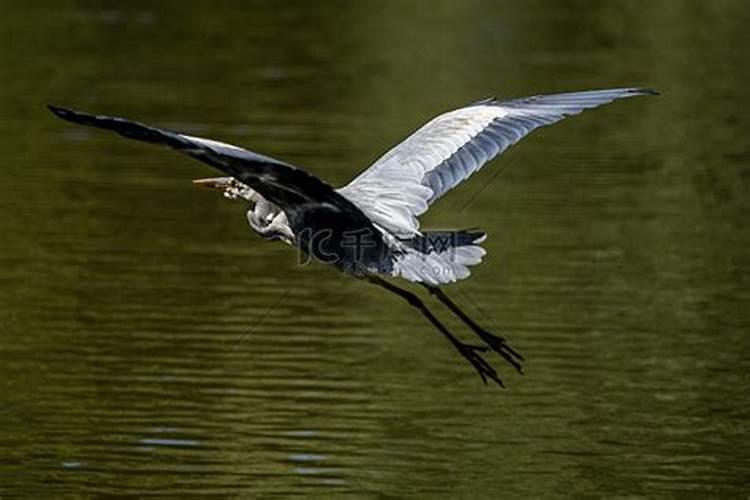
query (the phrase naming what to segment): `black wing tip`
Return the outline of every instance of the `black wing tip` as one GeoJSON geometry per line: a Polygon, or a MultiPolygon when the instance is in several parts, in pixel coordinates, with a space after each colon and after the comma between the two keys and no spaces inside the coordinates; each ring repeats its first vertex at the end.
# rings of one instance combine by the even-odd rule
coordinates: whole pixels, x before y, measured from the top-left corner
{"type": "Polygon", "coordinates": [[[71,109],[59,106],[48,104],[47,106],[50,111],[55,115],[64,120],[76,123],[80,123],[88,116],[84,113],[81,113],[71,109]]]}
{"type": "MultiPolygon", "coordinates": [[[[632,87],[630,88],[608,89],[589,91],[590,92],[608,92],[617,91],[621,92],[620,97],[629,96],[651,95],[656,96],[660,96],[661,92],[653,88],[647,87],[632,87]]],[[[499,100],[497,97],[488,97],[471,103],[467,106],[480,106],[485,105],[489,106],[496,105],[501,105],[508,101],[499,100]]],[[[552,93],[550,94],[541,94],[517,99],[517,100],[534,99],[532,100],[543,97],[555,96],[556,94],[552,93]]],[[[563,92],[563,94],[570,93],[568,92],[563,92]]]]}
{"type": "Polygon", "coordinates": [[[54,114],[59,117],[63,118],[67,118],[69,116],[73,114],[73,111],[67,108],[62,107],[50,104],[47,104],[48,109],[54,114]]]}
{"type": "Polygon", "coordinates": [[[649,95],[660,96],[661,92],[653,88],[645,87],[637,87],[635,88],[629,89],[628,93],[636,95],[649,95]]]}

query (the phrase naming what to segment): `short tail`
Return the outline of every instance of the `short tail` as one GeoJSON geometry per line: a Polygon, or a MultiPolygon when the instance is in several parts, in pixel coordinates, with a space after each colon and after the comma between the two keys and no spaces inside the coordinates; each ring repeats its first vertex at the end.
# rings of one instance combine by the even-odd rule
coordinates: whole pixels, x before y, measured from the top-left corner
{"type": "Polygon", "coordinates": [[[422,235],[411,240],[412,247],[423,253],[438,252],[444,252],[453,249],[469,246],[478,245],[485,241],[487,236],[485,232],[474,230],[456,230],[454,231],[424,231],[422,235]]]}
{"type": "Polygon", "coordinates": [[[480,231],[472,230],[459,230],[457,231],[424,231],[421,236],[408,240],[403,241],[406,247],[404,252],[396,256],[393,268],[392,274],[414,282],[419,282],[431,285],[436,285],[454,282],[469,277],[471,273],[469,267],[479,264],[486,252],[480,245],[486,238],[486,234],[480,231]]]}

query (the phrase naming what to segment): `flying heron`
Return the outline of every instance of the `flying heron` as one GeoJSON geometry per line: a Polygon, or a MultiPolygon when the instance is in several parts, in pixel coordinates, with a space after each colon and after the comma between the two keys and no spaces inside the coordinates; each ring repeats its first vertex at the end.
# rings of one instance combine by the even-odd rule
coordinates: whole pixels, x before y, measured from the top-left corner
{"type": "Polygon", "coordinates": [[[287,163],[225,143],[157,128],[121,118],[84,113],[56,106],[48,106],[60,118],[76,123],[110,130],[129,138],[168,146],[216,168],[229,176],[194,180],[197,185],[221,190],[225,196],[248,203],[247,217],[250,227],[264,239],[279,240],[296,247],[316,260],[333,265],[346,274],[375,284],[401,297],[425,316],[432,324],[475,369],[485,383],[490,379],[503,386],[496,370],[482,355],[492,349],[521,374],[524,359],[504,338],[488,331],[473,320],[444,293],[440,286],[470,277],[470,267],[479,264],[486,251],[481,246],[486,234],[478,231],[420,231],[418,219],[436,200],[535,129],[621,98],[658,93],[646,88],[619,88],[613,89],[534,96],[504,101],[489,98],[437,116],[380,158],[347,185],[337,189],[315,176],[287,163]],[[401,278],[421,285],[469,327],[484,343],[479,345],[462,342],[439,320],[416,294],[392,283],[383,277],[401,278]]]}

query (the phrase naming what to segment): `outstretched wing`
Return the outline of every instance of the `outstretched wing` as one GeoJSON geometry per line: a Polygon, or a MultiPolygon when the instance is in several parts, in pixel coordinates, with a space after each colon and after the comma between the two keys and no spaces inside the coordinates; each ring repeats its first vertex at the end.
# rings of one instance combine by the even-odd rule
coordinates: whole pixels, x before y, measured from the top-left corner
{"type": "Polygon", "coordinates": [[[324,181],[306,172],[284,162],[231,145],[212,140],[194,137],[149,126],[121,118],[89,114],[49,105],[50,110],[59,117],[74,123],[96,127],[113,131],[127,138],[168,146],[214,167],[226,173],[260,193],[264,198],[280,207],[286,214],[293,228],[307,207],[315,206],[317,210],[326,209],[342,213],[349,213],[352,217],[362,219],[362,223],[370,224],[359,209],[324,181]]]}
{"type": "Polygon", "coordinates": [[[622,88],[616,89],[533,96],[507,101],[487,99],[436,117],[388,152],[346,186],[338,191],[350,199],[378,224],[403,237],[416,235],[419,227],[417,217],[426,211],[431,203],[478,170],[486,163],[537,128],[557,122],[564,118],[621,98],[658,93],[652,90],[640,88],[622,88]]]}

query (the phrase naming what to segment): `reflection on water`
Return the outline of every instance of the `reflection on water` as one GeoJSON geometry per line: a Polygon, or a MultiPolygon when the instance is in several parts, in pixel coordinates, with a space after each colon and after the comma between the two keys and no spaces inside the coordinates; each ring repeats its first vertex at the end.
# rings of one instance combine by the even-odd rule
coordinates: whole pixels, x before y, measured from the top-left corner
{"type": "Polygon", "coordinates": [[[0,123],[3,180],[0,184],[0,395],[1,494],[36,497],[116,493],[215,496],[401,496],[482,498],[556,496],[739,496],[747,493],[748,449],[748,236],[747,94],[748,11],[740,0],[715,3],[667,2],[644,9],[636,3],[436,2],[428,9],[418,2],[204,4],[130,2],[126,8],[94,2],[61,4],[55,12],[20,3],[5,7],[0,123]],[[46,101],[126,116],[241,144],[304,166],[335,183],[344,183],[376,156],[433,114],[496,92],[509,95],[646,83],[664,91],[661,99],[622,102],[543,130],[435,205],[425,222],[429,227],[481,227],[489,232],[488,257],[472,279],[446,290],[486,325],[506,332],[528,359],[526,377],[503,371],[509,390],[486,387],[440,336],[397,299],[321,266],[298,267],[293,250],[260,241],[249,233],[240,206],[189,186],[191,178],[212,175],[206,167],[171,153],[61,123],[44,110],[46,101]]]}

